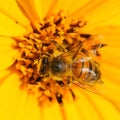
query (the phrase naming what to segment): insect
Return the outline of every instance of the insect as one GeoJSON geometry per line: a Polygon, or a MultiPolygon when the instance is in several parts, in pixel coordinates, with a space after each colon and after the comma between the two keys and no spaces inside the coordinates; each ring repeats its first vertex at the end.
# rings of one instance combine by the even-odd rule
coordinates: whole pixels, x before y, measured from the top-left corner
{"type": "MultiPolygon", "coordinates": [[[[45,77],[53,78],[56,81],[62,82],[67,86],[71,83],[75,84],[85,89],[86,89],[90,90],[91,88],[90,87],[94,85],[96,83],[102,83],[101,79],[101,75],[99,67],[99,63],[92,59],[94,58],[90,56],[89,55],[82,51],[87,41],[80,41],[74,42],[66,47],[67,50],[65,52],[65,48],[64,48],[59,44],[55,41],[53,39],[51,42],[51,44],[57,48],[55,50],[59,52],[50,54],[46,53],[41,55],[40,58],[37,63],[37,70],[40,75],[40,76],[45,77]]],[[[88,52],[94,51],[94,53],[97,51],[98,47],[100,48],[101,43],[97,43],[97,42],[91,39],[90,38],[90,42],[95,44],[88,45],[89,49],[88,48],[88,52]],[[92,47],[93,45],[95,46],[96,44],[96,47],[92,47]]],[[[86,46],[86,50],[87,52],[87,48],[86,46]]],[[[96,54],[92,55],[95,56],[95,55],[96,54]]]]}

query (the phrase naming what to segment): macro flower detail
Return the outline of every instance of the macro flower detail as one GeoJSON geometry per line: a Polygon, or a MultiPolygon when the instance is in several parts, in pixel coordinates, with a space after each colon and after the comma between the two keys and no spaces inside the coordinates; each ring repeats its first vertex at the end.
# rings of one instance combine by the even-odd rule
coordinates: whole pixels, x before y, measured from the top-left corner
{"type": "Polygon", "coordinates": [[[86,1],[64,1],[56,0],[58,1],[22,0],[8,0],[8,5],[2,6],[5,2],[1,0],[0,5],[1,26],[0,30],[1,48],[1,61],[0,68],[1,72],[0,81],[0,85],[1,107],[0,111],[2,115],[0,119],[9,119],[5,114],[10,115],[10,119],[23,119],[33,119],[61,119],[73,119],[80,120],[78,119],[86,120],[93,119],[93,115],[95,120],[106,119],[113,119],[119,120],[120,116],[120,108],[119,104],[120,102],[119,77],[119,61],[118,63],[119,57],[118,53],[119,51],[119,31],[120,33],[119,24],[119,2],[110,0],[111,1],[86,1]],[[8,107],[12,109],[10,114],[8,107]],[[12,115],[16,110],[16,116],[12,115]],[[114,58],[114,60],[109,60],[110,58],[114,58]],[[108,12],[112,9],[111,14],[108,12]],[[105,12],[101,12],[104,8],[105,12]],[[2,24],[6,25],[2,28],[2,24]],[[54,111],[56,115],[52,115],[54,111]],[[8,95],[12,97],[10,99],[8,95]],[[5,102],[5,104],[1,103],[5,102]]]}
{"type": "Polygon", "coordinates": [[[85,89],[91,88],[95,86],[94,84],[101,82],[101,74],[98,61],[92,60],[101,55],[97,50],[106,44],[101,43],[100,35],[92,35],[88,33],[83,33],[81,29],[83,27],[86,25],[86,22],[78,21],[74,22],[74,20],[71,21],[67,15],[66,17],[62,11],[55,15],[50,17],[39,23],[37,28],[33,28],[32,32],[20,38],[20,37],[15,38],[17,46],[16,47],[20,53],[20,57],[16,59],[14,66],[21,74],[21,80],[22,84],[21,87],[28,89],[28,92],[38,92],[38,98],[39,102],[47,101],[47,99],[52,102],[56,98],[59,104],[63,104],[63,100],[64,94],[67,89],[71,92],[71,94],[75,99],[75,95],[72,91],[72,87],[70,84],[72,83],[84,88],[85,89]]]}

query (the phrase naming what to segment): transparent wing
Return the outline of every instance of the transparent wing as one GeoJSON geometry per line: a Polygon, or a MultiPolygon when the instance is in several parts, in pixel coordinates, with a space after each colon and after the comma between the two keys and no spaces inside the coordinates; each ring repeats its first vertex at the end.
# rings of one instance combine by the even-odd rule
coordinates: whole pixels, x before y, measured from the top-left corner
{"type": "Polygon", "coordinates": [[[83,57],[84,59],[88,60],[92,59],[92,57],[87,55],[83,52],[82,53],[83,43],[80,41],[76,41],[78,42],[75,42],[69,45],[66,49],[66,51],[62,52],[61,53],[61,54],[56,57],[67,58],[71,60],[71,63],[77,59],[78,59],[78,58],[82,60],[83,57]]]}
{"type": "Polygon", "coordinates": [[[82,52],[87,55],[92,56],[92,57],[100,55],[99,53],[99,49],[107,45],[103,43],[102,44],[103,36],[101,35],[91,35],[89,38],[85,39],[84,39],[82,47],[82,52]]]}
{"type": "MultiPolygon", "coordinates": [[[[55,54],[57,54],[56,57],[58,54],[58,57],[71,57],[72,61],[73,60],[77,57],[75,56],[83,56],[88,57],[89,55],[89,58],[92,58],[96,56],[99,56],[99,49],[102,47],[106,45],[107,44],[103,44],[102,41],[103,37],[102,39],[102,35],[89,35],[89,37],[82,38],[78,40],[73,41],[73,42],[66,47],[65,46],[60,44],[54,40],[50,41],[55,45],[53,46],[56,46],[57,53],[55,54]]],[[[82,34],[82,36],[84,36],[87,34],[82,34]]]]}
{"type": "Polygon", "coordinates": [[[93,93],[98,94],[100,93],[101,89],[101,87],[103,83],[104,82],[100,81],[99,82],[95,84],[90,84],[92,85],[81,82],[76,81],[72,81],[72,82],[74,85],[86,90],[93,93]]]}

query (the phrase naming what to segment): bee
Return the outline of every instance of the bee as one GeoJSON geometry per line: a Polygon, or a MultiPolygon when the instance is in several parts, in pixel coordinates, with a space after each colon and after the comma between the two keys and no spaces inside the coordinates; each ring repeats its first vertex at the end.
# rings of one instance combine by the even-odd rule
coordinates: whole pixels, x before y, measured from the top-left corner
{"type": "MultiPolygon", "coordinates": [[[[37,67],[39,74],[41,75],[39,76],[52,78],[56,81],[60,81],[63,82],[66,86],[70,84],[71,83],[75,84],[85,89],[87,89],[91,86],[94,86],[95,83],[102,83],[101,78],[101,73],[99,67],[99,63],[95,61],[92,57],[87,54],[85,54],[82,50],[86,43],[86,41],[84,42],[79,41],[73,43],[68,46],[67,47],[65,52],[64,48],[61,45],[54,41],[51,41],[52,44],[54,44],[54,46],[57,46],[55,50],[61,51],[60,52],[49,54],[46,53],[40,56],[40,58],[38,61],[39,65],[38,63],[37,67]]],[[[96,43],[96,48],[94,47],[94,50],[92,46],[93,44],[88,46],[89,47],[88,52],[91,51],[97,51],[97,46],[100,47],[101,43],[96,43]]],[[[95,46],[95,43],[91,38],[90,42],[94,42],[94,46],[95,46]]],[[[87,51],[87,48],[86,49],[87,51]]]]}
{"type": "Polygon", "coordinates": [[[52,96],[54,96],[59,104],[63,104],[63,89],[68,89],[71,94],[73,98],[74,99],[75,99],[75,95],[73,91],[72,90],[72,86],[78,86],[78,87],[94,93],[96,94],[98,93],[99,95],[99,90],[96,86],[102,83],[101,76],[100,65],[95,58],[97,55],[99,48],[103,47],[104,44],[99,39],[94,39],[94,36],[87,35],[88,36],[84,35],[81,36],[85,38],[76,41],[70,42],[65,39],[63,41],[65,44],[59,42],[55,40],[51,40],[45,43],[44,41],[42,44],[41,53],[39,56],[39,58],[35,59],[34,63],[36,67],[36,71],[37,75],[41,78],[39,82],[39,78],[35,82],[36,84],[40,82],[41,86],[40,87],[42,93],[45,94],[45,91],[49,91],[50,95],[48,95],[48,98],[52,98],[52,96]]]}

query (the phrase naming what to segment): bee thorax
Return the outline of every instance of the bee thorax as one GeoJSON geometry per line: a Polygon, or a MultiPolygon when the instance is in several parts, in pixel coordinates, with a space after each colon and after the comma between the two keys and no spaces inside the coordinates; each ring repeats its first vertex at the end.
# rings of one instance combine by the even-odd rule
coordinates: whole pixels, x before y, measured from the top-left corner
{"type": "Polygon", "coordinates": [[[64,60],[56,58],[54,58],[51,63],[51,68],[52,74],[56,74],[54,75],[58,74],[61,74],[65,72],[66,70],[66,62],[64,60]]]}

